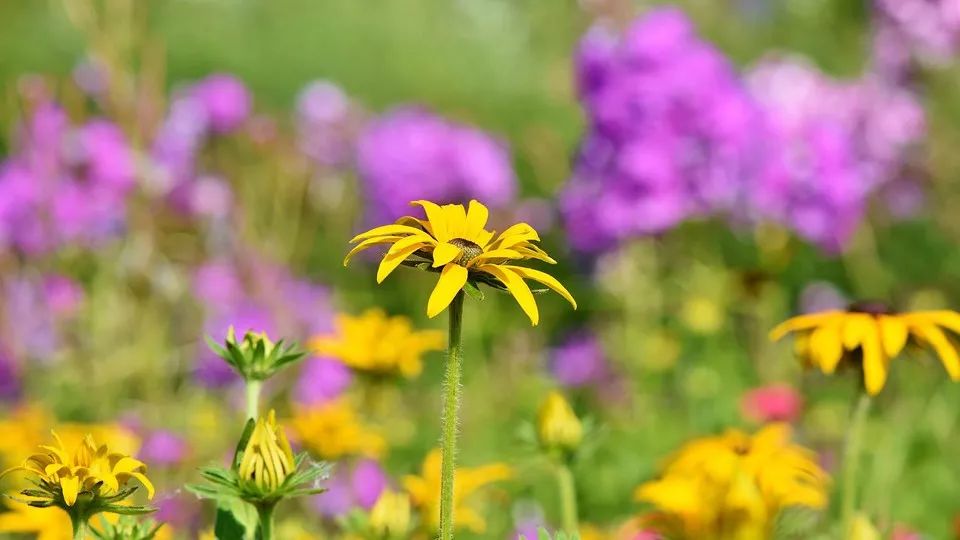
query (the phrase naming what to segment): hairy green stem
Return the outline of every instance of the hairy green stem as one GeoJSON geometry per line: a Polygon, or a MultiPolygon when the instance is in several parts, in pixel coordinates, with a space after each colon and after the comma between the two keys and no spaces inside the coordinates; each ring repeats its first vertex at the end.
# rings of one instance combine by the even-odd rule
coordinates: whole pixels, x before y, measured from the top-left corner
{"type": "Polygon", "coordinates": [[[73,533],[73,540],[85,540],[87,537],[87,526],[86,519],[80,514],[75,512],[71,512],[70,515],[73,533]]]}
{"type": "Polygon", "coordinates": [[[256,506],[258,515],[258,532],[259,530],[258,540],[273,540],[273,526],[274,524],[273,515],[275,507],[275,503],[271,504],[260,504],[256,506]]]}
{"type": "Polygon", "coordinates": [[[857,480],[863,440],[863,432],[865,423],[871,403],[871,397],[864,391],[858,399],[848,430],[843,457],[843,492],[841,502],[841,519],[844,537],[850,533],[856,509],[857,489],[857,480]]]}
{"type": "Polygon", "coordinates": [[[569,535],[573,535],[577,534],[579,529],[575,482],[572,472],[567,464],[559,464],[556,469],[557,480],[561,506],[561,521],[564,531],[569,535]]]}
{"type": "Polygon", "coordinates": [[[443,387],[441,447],[442,453],[440,507],[440,540],[452,540],[454,528],[453,502],[458,423],[458,415],[461,396],[461,382],[462,354],[461,333],[464,292],[460,290],[455,297],[449,307],[449,325],[448,352],[443,387]]]}
{"type": "Polygon", "coordinates": [[[247,418],[256,420],[258,417],[259,403],[260,393],[262,385],[262,381],[256,380],[248,380],[245,387],[246,393],[246,412],[247,418]]]}

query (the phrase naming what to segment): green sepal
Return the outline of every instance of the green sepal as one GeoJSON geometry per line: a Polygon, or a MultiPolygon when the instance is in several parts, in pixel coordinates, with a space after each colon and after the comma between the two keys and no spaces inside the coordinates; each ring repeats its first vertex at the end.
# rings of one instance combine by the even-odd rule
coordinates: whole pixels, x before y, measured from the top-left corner
{"type": "Polygon", "coordinates": [[[473,299],[479,301],[483,301],[485,297],[484,294],[476,282],[472,280],[468,280],[464,286],[463,290],[473,299]]]}
{"type": "Polygon", "coordinates": [[[235,451],[232,463],[232,470],[238,470],[245,450],[256,424],[255,420],[251,418],[247,420],[237,445],[235,451]]]}

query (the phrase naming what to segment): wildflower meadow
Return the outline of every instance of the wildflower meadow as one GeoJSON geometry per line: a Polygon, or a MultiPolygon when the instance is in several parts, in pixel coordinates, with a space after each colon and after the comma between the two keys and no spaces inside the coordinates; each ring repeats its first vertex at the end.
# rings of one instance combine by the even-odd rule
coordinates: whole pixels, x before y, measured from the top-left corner
{"type": "Polygon", "coordinates": [[[960,0],[8,0],[0,3],[0,540],[960,540],[960,88],[960,0]]]}

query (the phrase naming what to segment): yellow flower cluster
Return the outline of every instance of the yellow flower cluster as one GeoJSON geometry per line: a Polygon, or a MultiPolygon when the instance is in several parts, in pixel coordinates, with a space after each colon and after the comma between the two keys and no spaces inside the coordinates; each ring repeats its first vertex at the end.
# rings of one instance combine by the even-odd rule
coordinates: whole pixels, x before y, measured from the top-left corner
{"type": "Polygon", "coordinates": [[[638,501],[651,503],[657,511],[648,518],[649,525],[670,538],[681,540],[764,540],[770,537],[775,520],[780,510],[789,506],[802,506],[820,509],[826,506],[828,477],[815,461],[813,453],[790,442],[791,430],[786,424],[771,424],[752,436],[736,430],[729,431],[722,435],[703,438],[689,443],[680,449],[667,465],[659,479],[645,483],[637,488],[634,496],[638,501]]]}
{"type": "Polygon", "coordinates": [[[354,408],[348,401],[342,399],[317,406],[298,410],[291,421],[291,425],[300,443],[319,458],[332,460],[347,456],[359,455],[377,458],[383,454],[386,448],[386,442],[383,436],[361,423],[354,408]]]}
{"type": "MultiPolygon", "coordinates": [[[[511,478],[513,473],[510,467],[500,462],[479,467],[471,468],[462,467],[455,470],[453,501],[454,526],[458,528],[462,527],[482,535],[486,528],[486,522],[477,511],[467,505],[467,499],[475,492],[486,485],[511,478]]],[[[420,476],[407,475],[404,479],[404,485],[410,496],[414,505],[419,508],[426,527],[432,532],[440,528],[440,515],[441,450],[435,449],[428,454],[423,463],[420,476]]]]}
{"type": "Polygon", "coordinates": [[[952,381],[960,381],[960,355],[944,329],[960,335],[960,313],[948,310],[894,313],[876,304],[856,304],[846,311],[834,310],[794,317],[780,324],[771,331],[771,339],[777,340],[791,332],[800,332],[797,349],[805,359],[827,374],[833,373],[842,359],[846,357],[858,364],[862,363],[865,388],[870,395],[877,395],[885,385],[891,360],[901,352],[911,336],[919,343],[935,350],[952,381]]]}
{"type": "Polygon", "coordinates": [[[427,352],[443,350],[445,342],[444,333],[436,330],[415,331],[409,318],[402,316],[389,317],[381,309],[370,309],[360,316],[339,315],[335,322],[336,332],[332,335],[320,335],[310,340],[309,349],[318,354],[333,356],[352,369],[373,374],[389,376],[398,375],[409,378],[419,375],[422,370],[422,355],[427,352]]]}
{"type": "Polygon", "coordinates": [[[24,470],[35,476],[42,490],[47,491],[55,502],[73,506],[81,493],[90,493],[100,483],[99,493],[103,495],[112,495],[117,493],[131,480],[137,480],[146,488],[148,497],[152,498],[154,494],[154,487],[146,475],[146,466],[143,462],[122,453],[110,451],[107,445],[97,445],[91,435],[87,434],[71,455],[55,431],[53,435],[57,442],[57,446],[40,446],[42,452],[30,455],[21,466],[8,470],[4,474],[13,470],[24,470]]]}

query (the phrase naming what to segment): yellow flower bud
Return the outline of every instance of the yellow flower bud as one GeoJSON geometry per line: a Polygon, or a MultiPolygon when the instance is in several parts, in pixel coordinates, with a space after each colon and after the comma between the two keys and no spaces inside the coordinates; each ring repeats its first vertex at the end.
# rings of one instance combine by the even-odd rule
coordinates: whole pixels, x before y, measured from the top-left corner
{"type": "Polygon", "coordinates": [[[267,493],[275,491],[295,469],[295,461],[291,448],[282,428],[276,424],[275,413],[272,409],[265,420],[262,416],[258,420],[247,444],[239,468],[239,474],[241,482],[267,493]]]}
{"type": "Polygon", "coordinates": [[[538,416],[538,434],[541,445],[547,448],[557,448],[568,451],[573,451],[578,447],[582,439],[582,424],[567,401],[559,392],[553,391],[547,397],[541,405],[538,416]]]}
{"type": "Polygon", "coordinates": [[[404,537],[409,532],[411,517],[411,502],[408,494],[395,492],[387,488],[381,494],[370,512],[369,523],[371,530],[379,537],[404,537]]]}

